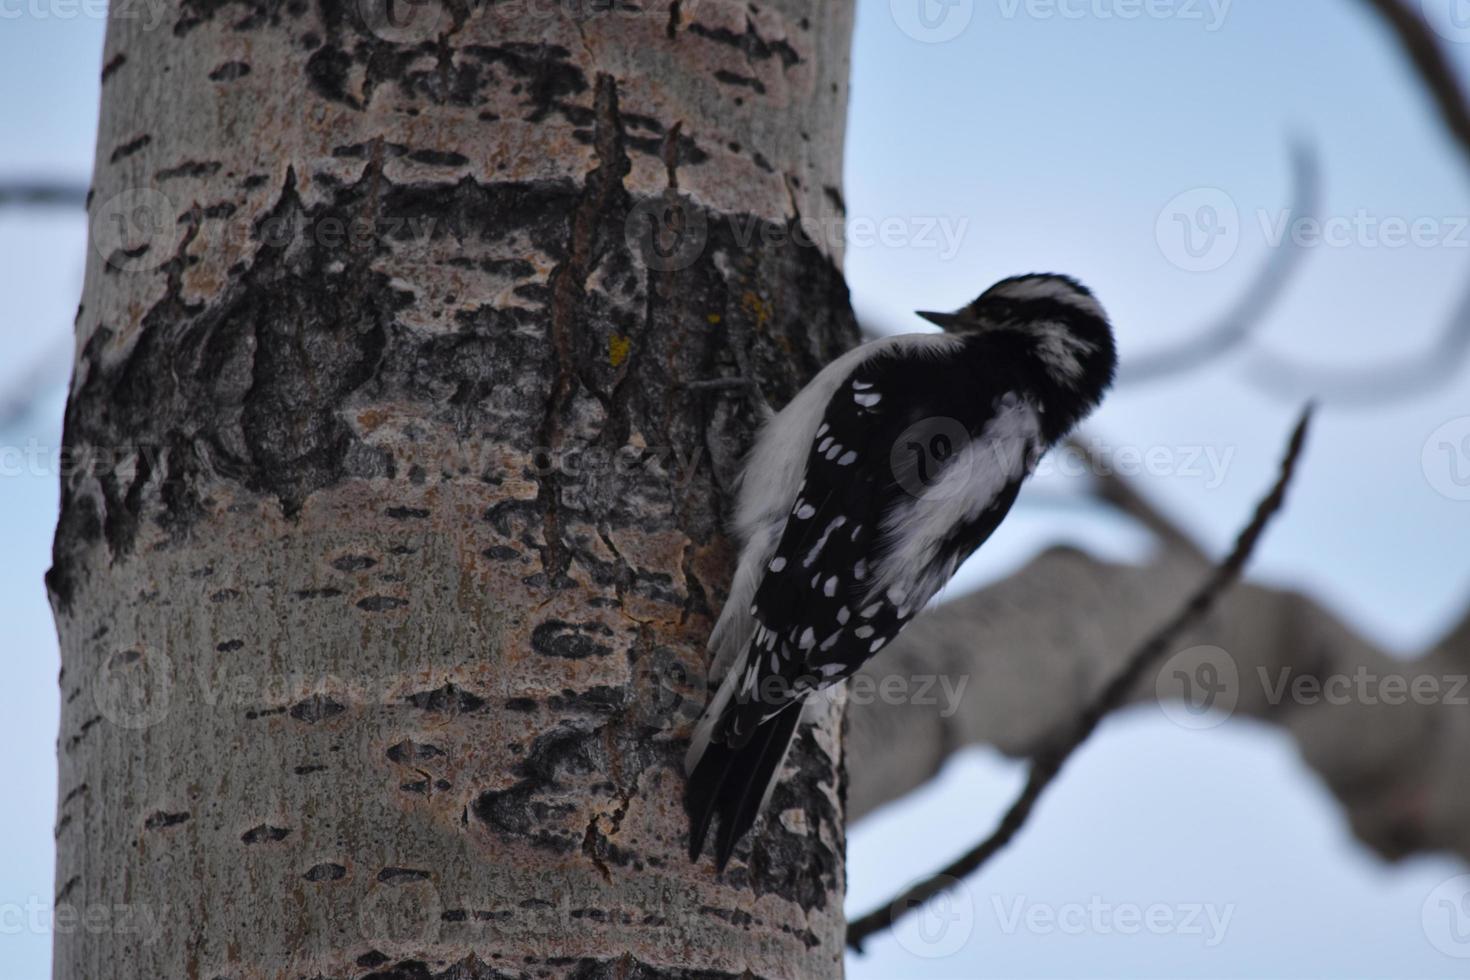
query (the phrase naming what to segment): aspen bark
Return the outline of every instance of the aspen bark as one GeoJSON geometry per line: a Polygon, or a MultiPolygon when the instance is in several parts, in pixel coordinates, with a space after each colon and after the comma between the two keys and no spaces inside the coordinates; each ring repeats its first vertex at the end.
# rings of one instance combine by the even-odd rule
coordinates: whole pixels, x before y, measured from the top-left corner
{"type": "Polygon", "coordinates": [[[104,54],[102,117],[89,215],[92,238],[65,429],[62,510],[48,582],[63,647],[57,905],[127,910],[108,929],[57,931],[55,977],[829,977],[841,975],[844,821],[837,717],[800,739],[767,817],[724,877],[687,860],[680,761],[689,727],[705,700],[705,642],[735,558],[723,530],[739,460],[761,416],[740,390],[688,390],[692,380],[749,378],[777,405],[857,337],[840,268],[840,176],[851,10],[844,2],[560,2],[186,1],[114,6],[104,54]]]}

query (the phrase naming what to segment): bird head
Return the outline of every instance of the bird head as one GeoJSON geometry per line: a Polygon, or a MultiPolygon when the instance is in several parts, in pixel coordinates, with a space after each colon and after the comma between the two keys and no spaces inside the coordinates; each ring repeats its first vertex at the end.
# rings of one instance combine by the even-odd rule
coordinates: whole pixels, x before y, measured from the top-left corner
{"type": "Polygon", "coordinates": [[[1074,278],[1057,274],[1031,274],[1000,280],[968,305],[953,313],[919,312],[920,316],[949,332],[961,335],[998,332],[1017,334],[1032,344],[1037,359],[1053,381],[1065,387],[1083,390],[1095,401],[1112,381],[1117,360],[1112,330],[1105,311],[1091,291],[1074,278]]]}

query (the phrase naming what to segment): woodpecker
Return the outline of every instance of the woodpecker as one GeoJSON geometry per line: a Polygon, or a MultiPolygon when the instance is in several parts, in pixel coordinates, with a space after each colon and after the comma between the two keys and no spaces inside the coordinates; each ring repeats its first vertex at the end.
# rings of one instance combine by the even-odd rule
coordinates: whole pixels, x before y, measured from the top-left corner
{"type": "Polygon", "coordinates": [[[995,532],[1039,458],[1097,406],[1115,377],[1116,353],[1110,323],[1090,290],[1066,275],[1033,274],[1003,280],[955,313],[919,313],[943,332],[894,336],[864,344],[833,361],[764,426],[743,467],[732,529],[742,551],[728,598],[710,638],[711,678],[721,680],[692,736],[686,759],[690,860],[697,861],[717,815],[716,864],[720,872],[768,800],[805,704],[822,691],[845,680],[890,642],[950,579],[957,566],[995,532]]]}

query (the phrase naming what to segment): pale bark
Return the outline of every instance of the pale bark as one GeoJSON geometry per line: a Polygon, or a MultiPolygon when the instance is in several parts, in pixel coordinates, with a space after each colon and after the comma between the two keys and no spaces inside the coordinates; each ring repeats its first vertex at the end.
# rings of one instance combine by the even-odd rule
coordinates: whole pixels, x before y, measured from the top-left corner
{"type": "MultiPolygon", "coordinates": [[[[1430,650],[1413,660],[1399,659],[1356,633],[1311,599],[1293,592],[1248,583],[1228,592],[1214,613],[1136,693],[1139,703],[1190,696],[1201,707],[1198,687],[1186,693],[1178,671],[1213,688],[1217,717],[1250,718],[1280,726],[1292,735],[1305,761],[1337,796],[1357,836],[1386,859],[1434,849],[1470,856],[1470,719],[1470,620],[1463,621],[1430,650]]],[[[991,745],[1014,757],[1028,757],[1051,740],[1059,739],[1142,639],[1177,610],[1185,595],[1203,579],[1207,569],[1182,549],[1167,550],[1158,560],[1135,567],[1104,562],[1067,547],[1047,551],[1016,574],[922,616],[858,682],[877,692],[884,677],[897,677],[905,690],[918,691],[916,678],[943,677],[964,692],[953,715],[944,699],[853,697],[848,710],[848,752],[853,759],[847,816],[855,820],[931,779],[952,753],[969,745],[991,745]]],[[[1178,708],[1171,713],[1189,725],[1210,723],[1178,708]]],[[[990,828],[978,825],[976,839],[990,828]]]]}
{"type": "Polygon", "coordinates": [[[844,818],[834,717],[800,740],[769,819],[723,878],[686,859],[679,762],[690,722],[704,702],[703,645],[733,558],[721,529],[736,466],[758,416],[747,398],[680,390],[683,381],[749,373],[777,404],[856,337],[835,244],[790,240],[795,219],[837,219],[850,5],[814,0],[627,4],[524,2],[414,9],[415,22],[367,29],[359,5],[187,0],[152,17],[115,15],[107,38],[90,257],[65,431],[69,456],[50,584],[63,650],[57,903],[130,908],[139,928],[57,930],[56,977],[543,976],[836,976],[841,974],[844,818]],[[640,248],[641,208],[681,204],[701,246],[669,260],[640,248]]]}

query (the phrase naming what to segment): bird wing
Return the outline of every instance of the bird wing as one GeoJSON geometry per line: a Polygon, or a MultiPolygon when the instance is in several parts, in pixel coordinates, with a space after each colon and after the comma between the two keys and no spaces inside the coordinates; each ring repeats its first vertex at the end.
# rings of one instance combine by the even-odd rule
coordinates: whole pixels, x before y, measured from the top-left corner
{"type": "Polygon", "coordinates": [[[964,344],[920,352],[892,349],[861,363],[833,394],[808,453],[803,483],[754,597],[754,627],[717,735],[738,749],[759,727],[799,700],[850,675],[894,637],[951,576],[956,566],[990,535],[1008,511],[1041,446],[1037,414],[999,365],[986,365],[968,338],[964,344]]]}

